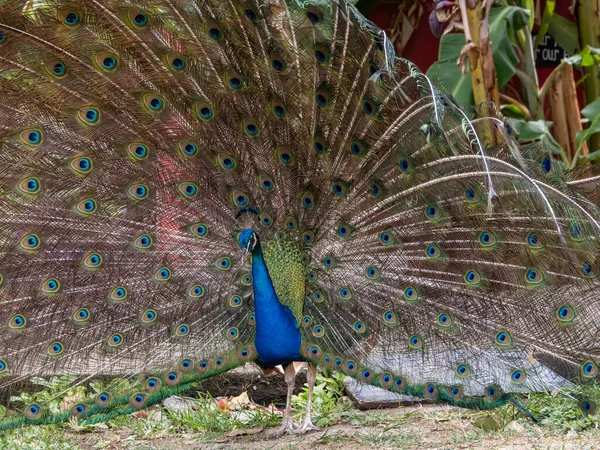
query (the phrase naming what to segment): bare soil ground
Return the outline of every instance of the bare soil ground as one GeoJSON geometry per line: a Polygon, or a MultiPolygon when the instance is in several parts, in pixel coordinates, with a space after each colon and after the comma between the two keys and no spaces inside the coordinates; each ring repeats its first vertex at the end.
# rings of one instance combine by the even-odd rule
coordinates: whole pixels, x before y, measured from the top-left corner
{"type": "Polygon", "coordinates": [[[447,406],[433,405],[419,405],[402,408],[367,412],[356,411],[348,422],[328,427],[303,435],[272,437],[273,429],[236,430],[232,433],[211,436],[205,433],[190,433],[180,434],[169,432],[145,437],[120,429],[83,433],[67,432],[65,437],[77,443],[71,448],[94,449],[156,449],[160,450],[223,449],[355,449],[378,448],[409,449],[474,449],[478,448],[512,450],[542,449],[546,450],[589,449],[600,449],[600,432],[596,429],[588,429],[580,433],[573,430],[567,432],[555,430],[548,426],[540,426],[523,419],[509,423],[502,431],[484,430],[473,424],[486,415],[481,412],[471,412],[447,406]],[[250,434],[231,436],[237,432],[250,434]]]}

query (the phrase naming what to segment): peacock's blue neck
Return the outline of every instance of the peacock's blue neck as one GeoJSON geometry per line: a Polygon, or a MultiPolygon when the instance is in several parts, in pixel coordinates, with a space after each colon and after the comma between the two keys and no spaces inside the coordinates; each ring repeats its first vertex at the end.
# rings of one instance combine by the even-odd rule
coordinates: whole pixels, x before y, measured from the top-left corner
{"type": "Polygon", "coordinates": [[[264,367],[271,367],[281,364],[286,364],[293,361],[301,361],[300,351],[301,337],[296,320],[290,309],[280,303],[277,296],[264,259],[260,243],[258,243],[252,254],[252,270],[256,325],[256,332],[255,345],[259,358],[258,363],[264,367]]]}

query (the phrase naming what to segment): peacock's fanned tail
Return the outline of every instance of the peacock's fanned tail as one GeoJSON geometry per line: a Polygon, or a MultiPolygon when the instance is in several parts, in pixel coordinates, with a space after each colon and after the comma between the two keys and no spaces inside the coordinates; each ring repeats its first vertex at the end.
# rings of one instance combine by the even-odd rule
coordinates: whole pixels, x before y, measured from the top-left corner
{"type": "MultiPolygon", "coordinates": [[[[387,38],[343,0],[293,1],[186,0],[106,1],[4,0],[0,5],[0,319],[0,390],[34,377],[77,375],[71,386],[86,385],[101,375],[139,380],[126,389],[98,392],[55,413],[42,401],[16,405],[20,412],[1,421],[0,429],[28,423],[57,422],[76,415],[82,420],[97,420],[145,407],[208,377],[255,359],[251,269],[241,258],[236,236],[243,229],[252,226],[264,242],[280,240],[304,253],[307,298],[300,307],[304,358],[343,371],[365,382],[464,406],[491,407],[506,401],[509,393],[561,386],[565,378],[579,383],[597,378],[599,321],[597,178],[576,183],[544,149],[518,146],[503,118],[489,107],[466,114],[409,62],[393,57],[387,38]],[[236,214],[249,206],[259,214],[236,214]]],[[[284,288],[278,280],[277,292],[292,292],[294,285],[284,288]]]]}

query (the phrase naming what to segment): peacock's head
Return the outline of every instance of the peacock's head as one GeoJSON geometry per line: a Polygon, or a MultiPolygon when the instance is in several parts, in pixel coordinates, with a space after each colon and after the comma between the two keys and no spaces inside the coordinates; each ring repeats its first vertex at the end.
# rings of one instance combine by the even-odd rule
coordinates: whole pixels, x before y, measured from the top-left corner
{"type": "Polygon", "coordinates": [[[259,241],[259,238],[256,232],[252,228],[247,228],[242,231],[239,235],[239,243],[241,248],[244,253],[244,258],[248,253],[252,253],[258,245],[259,241]]]}

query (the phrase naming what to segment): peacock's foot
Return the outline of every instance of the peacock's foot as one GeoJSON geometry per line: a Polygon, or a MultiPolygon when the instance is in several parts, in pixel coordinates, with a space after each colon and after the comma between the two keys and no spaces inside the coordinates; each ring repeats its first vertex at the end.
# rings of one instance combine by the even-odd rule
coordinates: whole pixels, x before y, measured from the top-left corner
{"type": "Polygon", "coordinates": [[[301,425],[297,428],[294,431],[295,434],[301,434],[305,433],[309,431],[316,431],[320,430],[320,428],[314,425],[311,420],[308,416],[301,425]]]}
{"type": "Polygon", "coordinates": [[[275,437],[280,436],[286,434],[291,434],[295,432],[294,424],[291,419],[292,418],[287,417],[289,418],[284,418],[281,426],[277,429],[268,432],[269,435],[275,437]]]}

